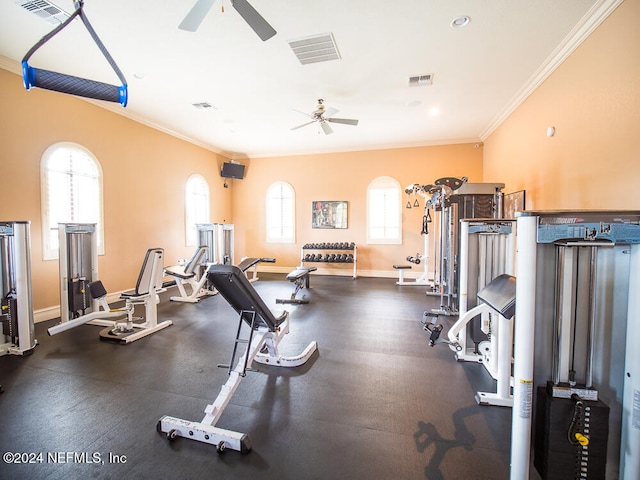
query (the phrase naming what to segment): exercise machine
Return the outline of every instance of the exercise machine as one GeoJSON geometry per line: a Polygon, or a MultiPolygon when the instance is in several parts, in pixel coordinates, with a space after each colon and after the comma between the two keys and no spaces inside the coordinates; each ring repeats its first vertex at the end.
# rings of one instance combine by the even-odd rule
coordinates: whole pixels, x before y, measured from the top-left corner
{"type": "Polygon", "coordinates": [[[230,363],[221,367],[228,368],[229,378],[214,401],[205,408],[205,415],[202,421],[194,422],[164,415],[157,423],[157,431],[166,435],[169,440],[182,437],[214,445],[219,453],[228,448],[242,452],[248,452],[253,448],[249,435],[216,427],[217,423],[240,383],[250,369],[253,362],[280,367],[295,367],[305,364],[317,349],[317,343],[312,341],[300,355],[293,357],[282,356],[278,349],[280,342],[289,331],[289,316],[287,311],[275,314],[269,310],[243,272],[235,265],[212,265],[207,274],[209,280],[239,315],[237,334],[234,343],[230,363]],[[236,362],[239,345],[246,345],[246,349],[236,362]],[[246,337],[242,337],[244,330],[246,337]]]}
{"type": "Polygon", "coordinates": [[[35,87],[88,98],[118,103],[126,107],[128,99],[128,89],[126,79],[91,25],[84,11],[84,0],[74,0],[75,11],[66,20],[45,36],[30,49],[22,60],[22,68],[24,85],[27,90],[35,87]],[[28,61],[33,54],[48,41],[70,24],[76,17],[80,18],[92,38],[122,83],[121,87],[117,86],[37,68],[29,66],[28,61]]]}
{"type": "MultiPolygon", "coordinates": [[[[499,369],[503,367],[498,360],[498,351],[512,347],[512,327],[505,331],[500,330],[499,316],[493,315],[486,310],[474,315],[467,314],[478,304],[478,292],[487,286],[494,279],[503,274],[515,275],[515,243],[516,221],[504,219],[464,219],[460,221],[459,266],[459,318],[450,329],[449,337],[452,331],[456,331],[456,360],[482,363],[493,378],[497,379],[499,369]]],[[[510,354],[502,360],[507,362],[510,371],[511,359],[510,354]]]]}
{"type": "Polygon", "coordinates": [[[297,294],[302,288],[309,289],[310,287],[310,272],[316,271],[317,267],[312,267],[298,266],[286,276],[286,279],[294,284],[295,288],[289,299],[276,299],[276,303],[281,304],[308,304],[309,301],[304,294],[302,298],[297,298],[297,294]]]}
{"type": "Polygon", "coordinates": [[[159,301],[159,293],[166,290],[162,287],[163,275],[163,260],[164,252],[162,248],[152,248],[147,251],[134,290],[122,292],[120,298],[126,302],[124,308],[118,309],[111,309],[106,300],[107,292],[100,279],[87,285],[89,293],[98,306],[94,311],[59,324],[48,329],[49,335],[54,335],[71,329],[95,320],[107,321],[107,327],[100,332],[100,339],[125,344],[130,343],[172,325],[172,321],[168,320],[158,323],[157,318],[157,305],[159,301]],[[143,305],[145,309],[144,323],[135,318],[133,316],[136,305],[143,305]],[[125,321],[114,320],[123,317],[127,317],[125,321]]]}
{"type": "Polygon", "coordinates": [[[460,178],[446,177],[434,181],[435,185],[439,190],[434,192],[432,199],[437,238],[436,242],[435,257],[437,266],[434,280],[436,288],[432,291],[427,291],[427,295],[436,295],[440,297],[440,307],[426,312],[427,316],[436,317],[440,315],[449,316],[458,315],[458,283],[459,267],[458,263],[459,247],[459,223],[461,219],[481,219],[502,218],[503,194],[504,183],[467,183],[466,177],[460,178]]]}
{"type": "Polygon", "coordinates": [[[164,270],[165,274],[173,277],[180,294],[180,296],[174,296],[170,297],[171,301],[191,303],[195,303],[204,297],[214,295],[217,293],[215,289],[211,289],[207,283],[206,271],[208,266],[205,262],[208,251],[208,246],[202,245],[197,247],[191,258],[186,264],[167,267],[164,270]],[[190,292],[189,294],[184,286],[188,286],[190,292]]]}
{"type": "MultiPolygon", "coordinates": [[[[59,260],[60,322],[64,323],[97,312],[102,308],[102,315],[106,311],[98,298],[92,296],[89,288],[90,284],[99,280],[98,267],[97,227],[95,223],[58,223],[59,260]]],[[[87,320],[86,323],[99,326],[108,326],[113,323],[105,317],[98,315],[93,315],[91,320],[87,320]]]]}
{"type": "Polygon", "coordinates": [[[244,257],[241,261],[237,266],[243,272],[244,272],[250,282],[259,281],[257,268],[260,263],[275,263],[276,259],[275,258],[259,257],[244,257]],[[251,276],[248,275],[251,270],[251,276]]]}
{"type": "MultiPolygon", "coordinates": [[[[424,202],[424,210],[421,234],[423,238],[423,253],[418,253],[414,256],[407,256],[406,261],[412,264],[419,265],[423,262],[423,272],[416,280],[407,280],[404,276],[405,270],[411,270],[413,265],[393,265],[393,268],[397,270],[399,275],[396,285],[405,285],[428,286],[434,289],[434,282],[432,277],[430,278],[428,269],[430,264],[429,249],[429,225],[432,221],[430,212],[433,207],[432,199],[434,194],[438,192],[439,188],[432,185],[423,185],[415,183],[405,187],[405,192],[410,198],[412,194],[422,197],[424,202]]],[[[420,206],[418,199],[416,198],[413,204],[408,200],[406,208],[416,208],[420,206]]]]}
{"type": "Polygon", "coordinates": [[[0,355],[26,355],[32,353],[37,344],[34,333],[34,321],[32,303],[32,293],[30,251],[30,221],[12,221],[10,222],[0,222],[0,286],[2,295],[0,317],[0,355]]]}
{"type": "Polygon", "coordinates": [[[198,245],[207,247],[207,254],[203,261],[204,264],[234,264],[234,253],[233,249],[234,243],[234,228],[233,224],[205,223],[195,225],[198,233],[198,245]]]}
{"type": "Polygon", "coordinates": [[[640,211],[551,211],[547,212],[521,212],[517,218],[517,302],[515,315],[517,322],[514,339],[514,397],[511,439],[511,479],[529,478],[531,447],[534,442],[535,464],[543,478],[602,478],[612,476],[627,480],[640,478],[640,408],[640,357],[637,346],[640,339],[638,300],[640,293],[640,211]]]}
{"type": "Polygon", "coordinates": [[[488,285],[478,292],[477,296],[479,304],[460,316],[448,332],[449,346],[458,354],[464,351],[464,339],[466,324],[477,316],[481,316],[483,320],[492,325],[493,335],[497,338],[491,344],[483,358],[485,360],[484,365],[496,381],[496,392],[477,392],[475,398],[478,404],[485,405],[506,406],[511,407],[513,403],[513,397],[511,391],[511,372],[513,317],[515,313],[516,295],[516,278],[507,274],[502,274],[493,279],[488,285]]]}

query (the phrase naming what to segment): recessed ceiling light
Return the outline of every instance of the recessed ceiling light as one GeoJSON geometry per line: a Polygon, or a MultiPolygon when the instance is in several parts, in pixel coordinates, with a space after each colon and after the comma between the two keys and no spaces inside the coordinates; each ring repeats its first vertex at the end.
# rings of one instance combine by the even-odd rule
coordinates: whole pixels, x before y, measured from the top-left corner
{"type": "Polygon", "coordinates": [[[435,116],[439,115],[440,111],[438,108],[434,107],[429,110],[429,115],[431,116],[435,116]]]}
{"type": "Polygon", "coordinates": [[[133,77],[140,80],[145,78],[145,74],[141,72],[135,72],[133,75],[133,77]]]}
{"type": "Polygon", "coordinates": [[[465,15],[463,16],[459,16],[453,19],[451,23],[451,27],[454,28],[462,28],[466,26],[470,23],[470,17],[465,15]]]}
{"type": "Polygon", "coordinates": [[[406,107],[416,107],[421,105],[422,103],[421,101],[416,99],[416,100],[409,101],[406,105],[408,106],[406,107]]]}

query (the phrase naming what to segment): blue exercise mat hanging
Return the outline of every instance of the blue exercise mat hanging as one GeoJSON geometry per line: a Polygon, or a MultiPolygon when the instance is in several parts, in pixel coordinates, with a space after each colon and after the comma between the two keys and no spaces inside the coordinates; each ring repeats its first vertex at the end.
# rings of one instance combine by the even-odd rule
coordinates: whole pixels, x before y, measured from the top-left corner
{"type": "Polygon", "coordinates": [[[24,84],[27,90],[35,87],[83,97],[119,103],[126,108],[128,97],[128,92],[126,79],[112,58],[92,27],[83,11],[84,1],[79,0],[75,3],[75,11],[68,19],[46,35],[28,51],[22,61],[22,68],[24,84]],[[30,67],[27,62],[33,53],[73,21],[76,17],[80,17],[91,36],[123,84],[118,86],[46,70],[30,67]]]}

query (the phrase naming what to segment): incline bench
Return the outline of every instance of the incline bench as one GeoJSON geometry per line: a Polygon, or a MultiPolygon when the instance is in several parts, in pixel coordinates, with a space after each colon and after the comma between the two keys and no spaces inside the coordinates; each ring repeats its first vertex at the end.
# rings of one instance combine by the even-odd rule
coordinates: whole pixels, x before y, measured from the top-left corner
{"type": "Polygon", "coordinates": [[[287,310],[275,316],[267,306],[238,266],[228,265],[212,265],[207,274],[208,279],[239,315],[238,327],[230,362],[228,368],[229,378],[212,404],[205,407],[205,416],[201,422],[194,422],[164,415],[157,423],[157,432],[165,434],[170,441],[179,436],[214,445],[219,453],[228,448],[243,452],[249,452],[252,447],[249,435],[219,428],[215,426],[238,386],[253,362],[284,367],[295,367],[304,364],[317,349],[317,343],[312,341],[301,354],[294,357],[286,357],[279,354],[278,346],[283,337],[289,332],[289,316],[287,310]],[[234,366],[238,345],[247,344],[246,349],[234,366]],[[245,338],[241,338],[243,327],[248,331],[245,338]]]}

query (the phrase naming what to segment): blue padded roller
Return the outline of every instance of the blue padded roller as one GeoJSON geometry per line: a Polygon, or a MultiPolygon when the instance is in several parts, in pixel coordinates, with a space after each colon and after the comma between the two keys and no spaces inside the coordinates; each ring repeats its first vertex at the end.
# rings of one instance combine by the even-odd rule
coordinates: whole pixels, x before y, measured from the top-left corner
{"type": "Polygon", "coordinates": [[[128,95],[127,85],[117,86],[51,71],[30,67],[25,60],[22,65],[24,85],[27,90],[33,87],[35,87],[83,97],[119,103],[124,107],[127,105],[128,95]]]}

